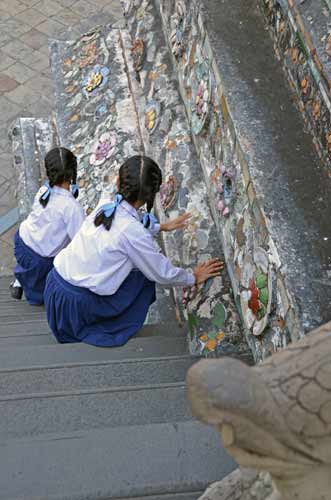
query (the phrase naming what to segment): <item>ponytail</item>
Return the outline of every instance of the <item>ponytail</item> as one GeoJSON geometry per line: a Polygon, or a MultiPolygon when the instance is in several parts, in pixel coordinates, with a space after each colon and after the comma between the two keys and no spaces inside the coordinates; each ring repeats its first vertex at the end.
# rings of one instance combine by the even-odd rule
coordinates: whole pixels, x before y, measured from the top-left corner
{"type": "Polygon", "coordinates": [[[46,191],[40,196],[39,201],[43,208],[45,208],[49,202],[50,196],[53,190],[48,183],[45,183],[46,191]]]}
{"type": "Polygon", "coordinates": [[[94,223],[96,227],[103,225],[106,230],[110,230],[115,212],[122,200],[124,200],[133,205],[137,201],[147,204],[147,212],[143,219],[144,228],[152,228],[157,222],[156,218],[150,213],[153,207],[156,195],[160,188],[162,181],[162,174],[160,168],[153,160],[148,157],[136,155],[130,158],[120,167],[119,174],[119,193],[116,198],[115,202],[102,206],[94,219],[94,223]]]}
{"type": "Polygon", "coordinates": [[[94,223],[96,227],[103,225],[108,232],[112,225],[113,219],[117,208],[120,204],[124,198],[119,194],[117,194],[114,202],[107,204],[103,205],[98,212],[94,220],[94,223]]]}
{"type": "Polygon", "coordinates": [[[54,186],[63,184],[65,182],[71,182],[71,191],[74,197],[77,198],[79,193],[77,183],[76,185],[77,173],[77,157],[69,150],[62,147],[55,147],[46,154],[45,161],[45,165],[47,176],[50,182],[46,184],[47,189],[43,195],[39,199],[40,204],[45,208],[48,203],[54,186]]]}

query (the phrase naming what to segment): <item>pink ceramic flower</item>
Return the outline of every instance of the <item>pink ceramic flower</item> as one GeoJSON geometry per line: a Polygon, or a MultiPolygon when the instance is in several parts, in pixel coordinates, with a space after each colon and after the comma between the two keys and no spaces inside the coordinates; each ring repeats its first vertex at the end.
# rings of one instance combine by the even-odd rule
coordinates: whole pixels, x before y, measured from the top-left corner
{"type": "Polygon", "coordinates": [[[109,133],[105,133],[100,136],[100,138],[93,142],[91,146],[92,153],[89,160],[91,165],[97,166],[101,165],[112,156],[115,150],[116,142],[116,135],[109,133]]]}

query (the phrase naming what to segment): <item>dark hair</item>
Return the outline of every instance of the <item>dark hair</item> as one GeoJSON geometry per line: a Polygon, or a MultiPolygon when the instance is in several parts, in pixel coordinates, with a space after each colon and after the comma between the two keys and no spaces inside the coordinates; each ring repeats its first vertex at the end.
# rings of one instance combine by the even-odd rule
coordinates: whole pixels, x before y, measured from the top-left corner
{"type": "MultiPolygon", "coordinates": [[[[45,161],[45,166],[50,188],[54,186],[63,184],[65,182],[71,182],[76,185],[77,173],[77,158],[71,151],[63,147],[55,147],[46,154],[45,161]]],[[[40,197],[39,201],[43,207],[46,207],[50,197],[51,191],[49,190],[40,197]]],[[[78,195],[78,189],[73,194],[76,199],[78,195]]]]}
{"type": "MultiPolygon", "coordinates": [[[[145,156],[136,155],[124,162],[119,171],[119,186],[118,193],[122,196],[124,200],[132,204],[138,200],[147,204],[147,211],[149,214],[153,207],[156,195],[159,190],[162,183],[162,174],[160,169],[156,162],[150,158],[145,156]]],[[[112,214],[107,218],[104,211],[99,212],[95,218],[94,222],[96,227],[103,225],[108,231],[111,227],[112,221],[115,213],[115,209],[112,214]]]]}

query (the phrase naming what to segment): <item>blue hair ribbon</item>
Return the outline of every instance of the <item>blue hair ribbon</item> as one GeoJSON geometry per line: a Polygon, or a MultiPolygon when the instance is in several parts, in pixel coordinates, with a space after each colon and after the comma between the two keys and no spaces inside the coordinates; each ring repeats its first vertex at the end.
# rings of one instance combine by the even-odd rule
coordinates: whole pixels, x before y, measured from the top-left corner
{"type": "Polygon", "coordinates": [[[101,207],[100,208],[99,213],[103,212],[106,217],[108,218],[112,216],[117,208],[119,206],[123,199],[122,195],[118,194],[117,194],[115,199],[116,200],[112,202],[104,205],[101,207]]]}
{"type": "Polygon", "coordinates": [[[147,227],[152,230],[153,230],[156,224],[158,224],[158,220],[157,219],[153,214],[149,213],[145,213],[143,217],[143,218],[142,222],[145,228],[147,227]]]}
{"type": "Polygon", "coordinates": [[[52,189],[47,181],[45,184],[45,186],[47,189],[43,195],[42,194],[41,199],[46,200],[51,193],[53,192],[53,187],[52,189]]]}
{"type": "Polygon", "coordinates": [[[74,184],[75,183],[71,184],[71,192],[74,197],[77,193],[79,189],[77,184],[76,183],[74,184]]]}

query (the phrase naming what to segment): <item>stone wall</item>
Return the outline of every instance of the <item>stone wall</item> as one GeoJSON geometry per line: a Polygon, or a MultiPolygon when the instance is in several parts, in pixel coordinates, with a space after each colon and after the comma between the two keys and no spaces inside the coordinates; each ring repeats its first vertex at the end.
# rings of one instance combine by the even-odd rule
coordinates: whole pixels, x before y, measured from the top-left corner
{"type": "Polygon", "coordinates": [[[297,105],[302,113],[307,127],[313,136],[316,150],[320,159],[325,163],[329,177],[331,173],[331,100],[330,96],[331,82],[331,36],[330,31],[331,5],[329,1],[312,1],[296,2],[292,0],[259,0],[261,8],[266,18],[273,41],[276,55],[281,62],[289,83],[295,96],[297,105]]]}
{"type": "MultiPolygon", "coordinates": [[[[178,88],[178,82],[164,35],[159,28],[161,23],[160,14],[153,0],[143,0],[125,4],[125,8],[131,40],[129,45],[125,46],[131,83],[138,113],[144,151],[158,162],[163,172],[163,184],[156,202],[158,215],[162,221],[174,218],[185,211],[191,213],[192,217],[187,228],[180,232],[162,233],[162,244],[167,255],[175,265],[192,269],[200,262],[215,257],[225,259],[208,202],[208,191],[201,168],[200,162],[192,138],[189,124],[178,88]],[[130,67],[130,51],[133,58],[133,68],[130,67]]],[[[191,353],[210,357],[225,355],[232,355],[251,360],[248,347],[243,337],[240,319],[232,296],[231,283],[228,273],[224,269],[222,275],[210,281],[204,286],[183,291],[181,287],[174,290],[179,316],[183,319],[188,332],[188,338],[191,353]]]]}
{"type": "Polygon", "coordinates": [[[222,69],[217,65],[208,35],[204,26],[202,9],[198,0],[158,0],[159,5],[173,60],[179,80],[180,88],[208,190],[209,200],[217,230],[223,245],[226,260],[238,309],[241,313],[247,336],[256,360],[261,360],[267,355],[287,345],[288,339],[298,339],[300,327],[298,319],[281,270],[282,265],[274,242],[270,234],[269,225],[261,199],[256,193],[256,186],[251,176],[251,166],[249,156],[247,152],[248,146],[238,134],[237,124],[233,122],[227,100],[227,96],[222,84],[222,69]]]}

